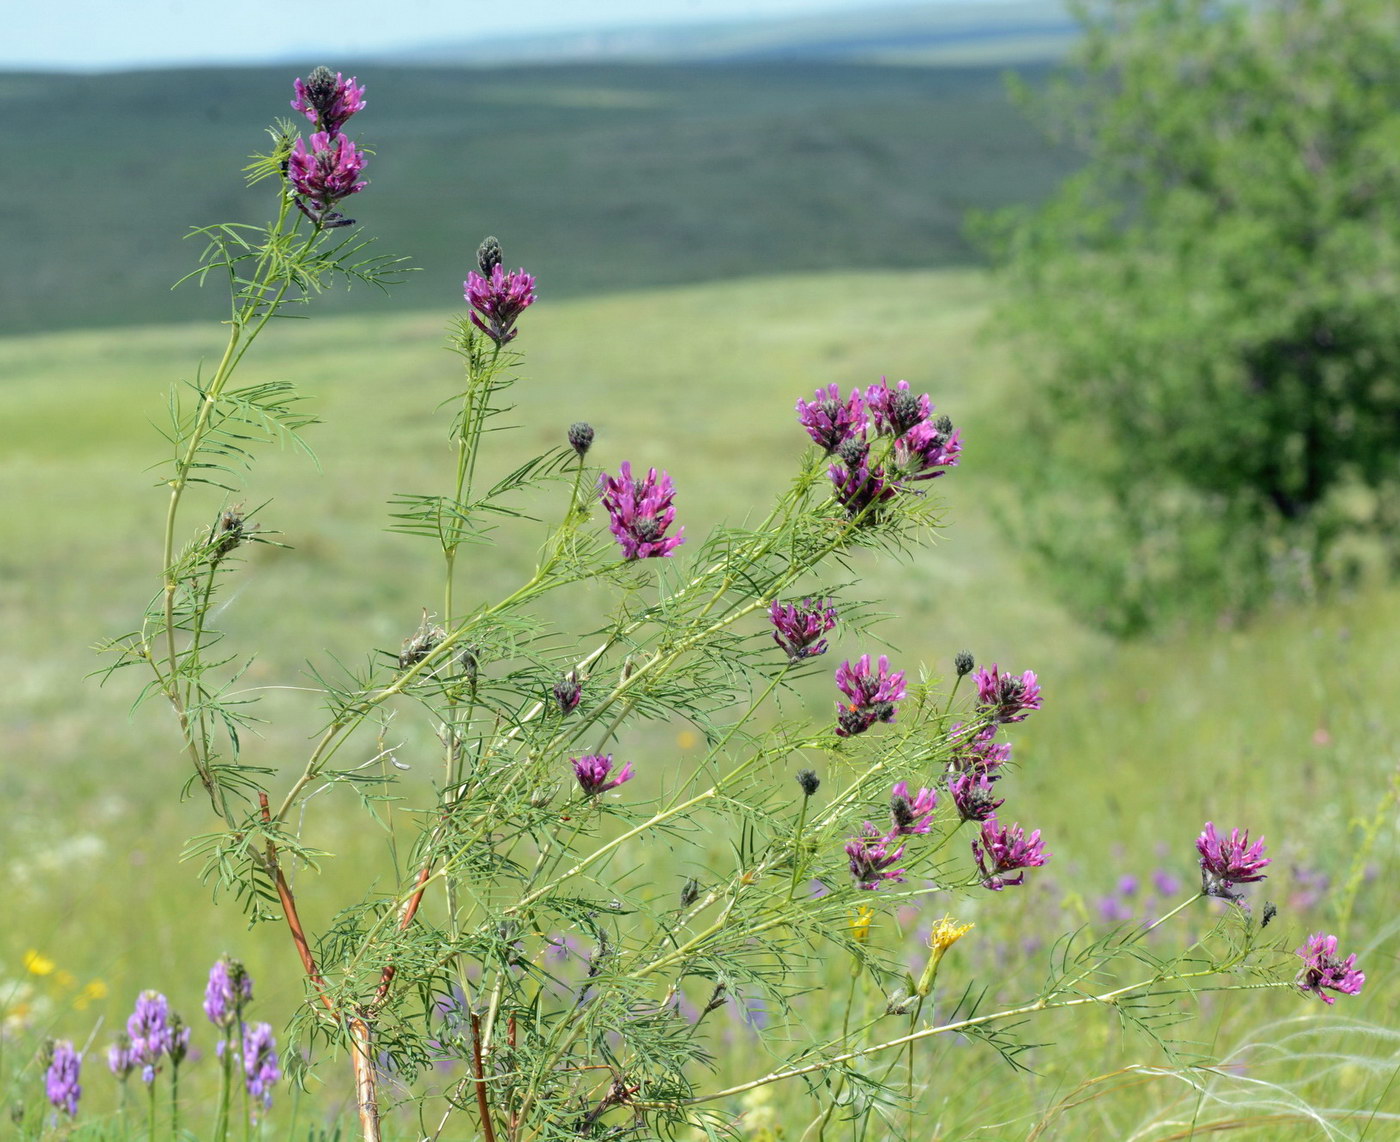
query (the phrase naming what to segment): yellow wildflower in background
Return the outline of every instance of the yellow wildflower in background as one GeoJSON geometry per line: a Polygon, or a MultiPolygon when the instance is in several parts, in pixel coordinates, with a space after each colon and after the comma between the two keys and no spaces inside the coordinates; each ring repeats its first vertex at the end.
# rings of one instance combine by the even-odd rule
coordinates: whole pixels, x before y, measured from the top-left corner
{"type": "Polygon", "coordinates": [[[56,966],[54,962],[34,949],[30,949],[23,955],[23,962],[27,971],[34,975],[41,976],[46,976],[52,973],[56,966]]]}
{"type": "Polygon", "coordinates": [[[78,1010],[85,1010],[92,1001],[105,998],[108,993],[108,988],[104,981],[95,978],[87,983],[73,1001],[74,1008],[78,1010]]]}
{"type": "Polygon", "coordinates": [[[875,908],[861,904],[853,913],[850,925],[854,939],[861,944],[867,943],[875,914],[875,908]]]}

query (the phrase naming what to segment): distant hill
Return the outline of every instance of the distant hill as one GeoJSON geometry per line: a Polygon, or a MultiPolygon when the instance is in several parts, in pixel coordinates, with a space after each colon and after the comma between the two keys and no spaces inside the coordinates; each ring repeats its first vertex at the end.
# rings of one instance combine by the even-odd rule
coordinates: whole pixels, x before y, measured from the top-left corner
{"type": "MultiPolygon", "coordinates": [[[[977,260],[962,231],[967,209],[1040,199],[1076,164],[1073,156],[1048,144],[1009,102],[998,67],[900,67],[806,60],[725,63],[544,65],[497,68],[395,66],[330,60],[367,83],[369,107],[353,121],[352,135],[374,149],[367,191],[353,202],[353,214],[385,253],[407,254],[422,270],[388,297],[363,289],[325,299],[330,310],[405,308],[451,304],[483,234],[498,234],[510,260],[539,274],[542,299],[779,272],[840,268],[852,279],[853,319],[878,322],[879,270],[964,264],[977,260]]],[[[288,114],[293,68],[192,69],[92,75],[0,74],[0,120],[6,124],[8,161],[0,168],[0,333],[221,316],[226,304],[218,288],[168,287],[194,265],[198,243],[180,241],[191,227],[218,221],[262,222],[273,210],[267,184],[248,190],[239,174],[248,154],[267,145],[261,126],[288,114]]],[[[1045,76],[1043,63],[1024,71],[1032,83],[1045,76]]]]}
{"type": "Polygon", "coordinates": [[[407,62],[487,64],[571,61],[722,61],[800,59],[825,59],[852,62],[1006,62],[1059,57],[1078,34],[1078,26],[1059,0],[946,0],[940,3],[920,3],[782,17],[693,24],[662,23],[545,35],[503,35],[469,41],[439,43],[395,52],[391,58],[407,62]]]}

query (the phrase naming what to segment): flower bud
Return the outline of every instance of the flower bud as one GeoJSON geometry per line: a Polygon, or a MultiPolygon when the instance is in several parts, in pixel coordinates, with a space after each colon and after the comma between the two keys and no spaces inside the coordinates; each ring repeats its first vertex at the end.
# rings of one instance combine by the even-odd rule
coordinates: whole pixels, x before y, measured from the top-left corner
{"type": "Polygon", "coordinates": [[[972,672],[975,666],[975,660],[971,652],[966,650],[962,650],[957,653],[954,660],[955,668],[958,677],[963,677],[972,672]]]}
{"type": "Polygon", "coordinates": [[[594,428],[586,422],[576,422],[569,427],[567,435],[568,441],[578,455],[580,459],[584,458],[592,445],[594,438],[594,428]]]}
{"type": "Polygon", "coordinates": [[[477,252],[477,262],[483,277],[490,278],[495,267],[503,263],[503,254],[501,246],[497,238],[493,236],[487,236],[481,243],[477,252]]]}
{"type": "Polygon", "coordinates": [[[797,772],[796,779],[806,798],[814,795],[820,785],[820,778],[812,769],[804,769],[797,772]]]}

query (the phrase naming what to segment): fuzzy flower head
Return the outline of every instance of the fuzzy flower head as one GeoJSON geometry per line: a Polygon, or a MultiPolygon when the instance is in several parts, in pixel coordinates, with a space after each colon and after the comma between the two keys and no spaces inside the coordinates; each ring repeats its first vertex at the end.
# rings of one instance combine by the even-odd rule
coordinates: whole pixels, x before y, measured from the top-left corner
{"type": "Polygon", "coordinates": [[[553,687],[553,695],[559,712],[565,716],[571,714],[580,705],[582,690],[577,670],[572,670],[557,681],[553,687]]]}
{"type": "Polygon", "coordinates": [[[837,703],[837,735],[846,737],[865,732],[877,722],[894,722],[897,707],[896,703],[904,698],[906,692],[904,672],[890,672],[888,658],[881,656],[873,673],[869,654],[862,656],[853,667],[847,660],[835,672],[835,682],[848,701],[837,703]]]}
{"type": "Polygon", "coordinates": [[[940,417],[934,421],[923,421],[910,428],[895,443],[893,454],[893,465],[903,481],[929,480],[943,475],[947,469],[958,465],[962,448],[961,436],[948,417],[940,417]]]}
{"type": "Polygon", "coordinates": [[[1358,995],[1365,981],[1365,974],[1356,969],[1356,957],[1354,953],[1343,960],[1337,955],[1337,936],[1320,932],[1310,936],[1306,944],[1295,951],[1303,959],[1304,965],[1296,980],[1296,984],[1301,990],[1316,995],[1329,1005],[1335,1004],[1335,998],[1324,993],[1324,988],[1341,994],[1358,995]]]}
{"type": "Polygon", "coordinates": [[[625,764],[615,777],[609,778],[613,768],[612,754],[606,755],[587,755],[571,760],[575,775],[585,796],[594,797],[618,787],[630,779],[634,775],[630,763],[625,764]]]}
{"type": "Polygon", "coordinates": [[[364,189],[369,184],[357,180],[366,163],[366,157],[347,136],[317,132],[311,136],[309,149],[304,139],[298,138],[288,159],[288,177],[298,196],[297,205],[303,214],[315,224],[328,228],[350,225],[354,223],[331,209],[339,201],[364,189]]]}
{"type": "Polygon", "coordinates": [[[71,1041],[57,1040],[49,1043],[47,1048],[46,1095],[51,1104],[71,1117],[76,1115],[81,1092],[80,1075],[82,1057],[75,1049],[71,1041]]]}
{"type": "Polygon", "coordinates": [[[173,1034],[170,1024],[169,1004],[165,996],[152,990],[145,990],[138,997],[133,1014],[128,1018],[127,1031],[131,1045],[131,1057],[142,1069],[142,1079],[148,1084],[153,1083],[160,1058],[169,1053],[173,1045],[173,1034]]]}
{"type": "Polygon", "coordinates": [[[1262,836],[1250,845],[1248,831],[1232,830],[1228,840],[1218,835],[1212,822],[1208,822],[1196,842],[1202,874],[1202,892],[1237,903],[1243,898],[1232,890],[1234,885],[1262,880],[1266,877],[1260,870],[1270,863],[1262,836]]]}
{"type": "Polygon", "coordinates": [[[295,98],[290,104],[293,109],[303,114],[319,131],[334,136],[339,134],[346,121],[353,115],[365,107],[364,86],[358,86],[355,77],[345,80],[341,73],[332,74],[325,66],[317,66],[304,82],[300,77],[294,81],[295,98]]]}
{"type": "Polygon", "coordinates": [[[603,504],[610,516],[610,529],[622,548],[626,560],[656,557],[670,557],[684,540],[682,527],[675,536],[667,537],[664,533],[674,524],[675,514],[673,503],[675,491],[668,473],[651,468],[643,480],[634,479],[629,461],[623,461],[617,478],[600,474],[599,485],[603,504]]]}
{"type": "Polygon", "coordinates": [[[866,822],[860,835],[849,840],[845,846],[851,872],[859,888],[865,890],[878,890],[885,881],[900,882],[904,881],[904,870],[892,868],[903,856],[904,848],[894,837],[885,835],[873,824],[866,822]]]}
{"type": "Polygon", "coordinates": [[[471,270],[464,284],[464,295],[472,310],[469,318],[473,324],[500,346],[514,339],[518,333],[514,326],[521,313],[536,300],[534,277],[521,269],[507,273],[499,262],[492,269],[486,278],[471,270]]]}
{"type": "Polygon", "coordinates": [[[804,599],[801,604],[781,604],[775,599],[769,608],[774,640],[787,654],[791,664],[824,653],[829,646],[824,637],[837,623],[837,613],[828,600],[804,599]]]}
{"type": "Polygon", "coordinates": [[[981,771],[969,770],[954,778],[949,784],[949,791],[961,819],[965,821],[986,821],[1005,801],[995,796],[994,780],[981,771]]]}
{"type": "Polygon", "coordinates": [[[916,396],[911,390],[907,381],[901,380],[894,389],[889,388],[886,378],[882,377],[880,383],[869,387],[865,395],[865,402],[877,431],[898,438],[917,425],[927,421],[931,415],[932,407],[928,394],[916,396]]]}
{"type": "MultiPolygon", "coordinates": [[[[958,740],[948,760],[948,771],[950,776],[970,772],[988,776],[996,780],[996,771],[1010,760],[1012,746],[1008,743],[995,742],[996,726],[986,726],[969,739],[958,740]]],[[[949,736],[957,740],[964,727],[961,722],[952,727],[949,736]]]]}
{"type": "Polygon", "coordinates": [[[1044,850],[1038,829],[1026,837],[1019,823],[1008,827],[1000,826],[994,814],[982,822],[979,837],[971,842],[971,849],[983,879],[983,886],[997,892],[1008,886],[1022,885],[1024,879],[1024,869],[1044,865],[1050,854],[1044,850]],[[1007,873],[1018,873],[1013,878],[1007,873]]]}
{"type": "Polygon", "coordinates": [[[270,1106],[272,1098],[271,1088],[281,1077],[273,1033],[270,1024],[260,1023],[244,1026],[242,1058],[247,1090],[250,1096],[261,1101],[264,1107],[270,1106]]]}
{"type": "Polygon", "coordinates": [[[938,800],[935,790],[928,788],[920,788],[917,793],[911,795],[907,782],[901,781],[892,787],[890,804],[892,820],[891,836],[922,835],[930,832],[938,800]]]}
{"type": "Polygon", "coordinates": [[[973,677],[978,687],[979,709],[994,722],[1005,723],[1024,720],[1030,711],[1041,709],[1042,703],[1041,693],[1035,673],[1028,670],[1018,677],[1009,672],[1000,673],[996,662],[989,667],[980,668],[973,677]]]}
{"type": "Polygon", "coordinates": [[[816,390],[813,402],[799,400],[796,406],[799,421],[813,440],[828,454],[834,452],[843,441],[864,435],[867,423],[864,402],[859,389],[854,390],[848,399],[842,401],[839,386],[833,383],[826,388],[816,390]]]}
{"type": "Polygon", "coordinates": [[[203,1006],[206,1015],[215,1026],[226,1029],[241,1021],[242,1012],[253,996],[253,983],[243,964],[237,959],[224,955],[219,958],[210,969],[203,1006]]]}

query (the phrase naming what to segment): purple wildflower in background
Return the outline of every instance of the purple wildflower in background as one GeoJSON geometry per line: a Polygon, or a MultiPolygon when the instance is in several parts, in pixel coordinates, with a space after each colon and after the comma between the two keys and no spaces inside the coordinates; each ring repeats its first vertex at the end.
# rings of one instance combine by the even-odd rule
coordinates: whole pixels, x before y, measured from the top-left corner
{"type": "Polygon", "coordinates": [[[959,464],[962,447],[960,433],[945,416],[935,421],[916,424],[897,440],[893,451],[894,463],[902,479],[913,481],[933,479],[943,475],[946,469],[959,464]]]}
{"type": "Polygon", "coordinates": [[[903,882],[905,870],[890,868],[901,859],[904,849],[893,837],[883,835],[872,823],[866,821],[861,835],[850,839],[844,847],[849,859],[850,870],[859,888],[866,890],[878,890],[885,881],[903,882]]]}
{"type": "Polygon", "coordinates": [[[123,1032],[117,1035],[116,1039],[108,1048],[107,1057],[109,1069],[121,1082],[126,1082],[138,1063],[131,1049],[131,1040],[129,1035],[123,1032]]]}
{"type": "Polygon", "coordinates": [[[870,386],[865,393],[865,403],[873,419],[877,431],[896,437],[900,437],[914,427],[928,420],[933,410],[928,394],[914,396],[907,381],[901,379],[893,390],[888,386],[886,378],[882,377],[880,384],[870,386]]]}
{"type": "Polygon", "coordinates": [[[1202,893],[1238,903],[1243,896],[1232,891],[1234,885],[1262,880],[1266,877],[1260,870],[1269,864],[1262,836],[1250,845],[1248,831],[1232,830],[1228,839],[1219,836],[1212,822],[1207,822],[1203,831],[1196,841],[1202,875],[1202,893]]]}
{"type": "Polygon", "coordinates": [[[519,332],[513,327],[520,314],[536,300],[534,277],[521,268],[507,273],[500,264],[495,264],[487,278],[471,270],[464,284],[464,296],[472,308],[470,319],[473,324],[500,346],[514,339],[519,332]]]}
{"type": "Polygon", "coordinates": [[[867,653],[861,657],[853,667],[849,661],[843,662],[835,671],[835,682],[849,701],[837,703],[837,735],[844,737],[853,736],[866,731],[878,721],[893,723],[898,703],[906,694],[904,672],[890,672],[887,656],[880,656],[876,670],[872,675],[870,657],[867,653]]]}
{"type": "Polygon", "coordinates": [[[1156,892],[1165,897],[1173,897],[1182,891],[1183,885],[1180,879],[1168,870],[1157,868],[1152,875],[1153,886],[1156,892]]]}
{"type": "Polygon", "coordinates": [[[846,401],[841,399],[839,386],[833,383],[824,390],[818,389],[812,402],[799,400],[796,406],[799,421],[816,444],[828,453],[834,452],[843,441],[863,435],[866,427],[865,406],[860,392],[857,388],[846,401]]]}
{"type": "Polygon", "coordinates": [[[339,201],[364,189],[368,184],[357,179],[366,162],[365,156],[347,136],[317,132],[311,137],[309,150],[305,141],[298,138],[288,159],[288,177],[298,195],[296,203],[301,212],[314,223],[330,228],[354,224],[353,220],[345,218],[331,209],[339,201]]]}
{"type": "Polygon", "coordinates": [[[240,961],[224,954],[210,968],[203,1005],[206,1015],[215,1026],[226,1029],[241,1021],[242,1010],[253,998],[253,981],[240,961]]]}
{"type": "Polygon", "coordinates": [[[143,1082],[153,1083],[160,1057],[169,1053],[173,1040],[169,1020],[169,1005],[166,996],[152,990],[146,990],[139,995],[134,1011],[127,1021],[127,1032],[130,1038],[131,1056],[135,1064],[141,1066],[143,1082]]]}
{"type": "Polygon", "coordinates": [[[615,777],[609,780],[609,776],[613,768],[612,754],[606,755],[587,755],[571,760],[577,780],[585,795],[596,796],[618,787],[630,779],[634,774],[630,763],[625,764],[615,777]]]}
{"type": "Polygon", "coordinates": [[[1022,885],[1024,879],[1023,869],[1043,866],[1050,854],[1044,851],[1039,829],[1026,836],[1019,824],[1006,827],[1000,826],[995,815],[982,822],[979,838],[971,841],[971,849],[983,878],[983,886],[998,892],[1008,886],[1022,885]],[[1005,875],[1013,872],[1019,873],[1013,877],[1005,875]]]}
{"type": "Polygon", "coordinates": [[[55,1040],[48,1045],[48,1063],[46,1075],[46,1094],[51,1104],[71,1117],[76,1115],[81,1094],[80,1075],[82,1057],[75,1049],[70,1040],[55,1040]]]}
{"type": "Polygon", "coordinates": [[[773,639],[787,654],[791,663],[822,654],[828,649],[828,642],[823,636],[837,624],[837,613],[828,600],[804,599],[801,604],[780,604],[775,598],[770,607],[770,620],[774,629],[773,639]]]}
{"type": "MultiPolygon", "coordinates": [[[[993,781],[999,778],[995,771],[1010,760],[1012,746],[1008,743],[999,743],[995,741],[997,726],[987,726],[969,739],[958,741],[954,746],[948,760],[949,775],[973,771],[989,776],[993,781]]],[[[961,722],[952,727],[949,736],[955,739],[965,727],[961,722]]]]}
{"type": "Polygon", "coordinates": [[[567,716],[577,708],[581,700],[581,686],[578,674],[575,669],[554,683],[553,692],[557,708],[563,716],[567,716]]]}
{"type": "Polygon", "coordinates": [[[271,1087],[281,1076],[274,1038],[270,1024],[260,1023],[245,1027],[243,1035],[243,1064],[247,1089],[250,1096],[260,1099],[265,1107],[271,1106],[271,1087]]]}
{"type": "Polygon", "coordinates": [[[921,787],[916,794],[911,796],[907,782],[901,781],[892,787],[890,804],[893,826],[891,836],[922,835],[930,832],[931,824],[938,802],[935,790],[921,787]]]}
{"type": "Polygon", "coordinates": [[[994,778],[976,770],[969,770],[954,778],[949,785],[950,794],[962,820],[967,821],[983,821],[992,816],[1005,801],[995,796],[994,778]]]}
{"type": "Polygon", "coordinates": [[[993,721],[1000,723],[1017,722],[1025,719],[1030,711],[1041,709],[1042,703],[1041,693],[1035,673],[1028,670],[1018,677],[1010,673],[1000,673],[997,664],[979,669],[974,676],[978,689],[980,711],[993,721]]]}
{"type": "Polygon", "coordinates": [[[1305,962],[1296,980],[1296,985],[1303,991],[1312,993],[1329,1005],[1335,1004],[1335,998],[1324,994],[1323,988],[1347,995],[1358,995],[1365,981],[1365,974],[1356,969],[1356,957],[1354,953],[1343,960],[1337,956],[1337,936],[1319,932],[1310,936],[1307,943],[1295,951],[1305,962]]]}
{"type": "Polygon", "coordinates": [[[666,537],[665,532],[675,521],[673,502],[675,491],[668,474],[664,470],[659,476],[653,467],[642,481],[633,478],[630,462],[623,461],[617,479],[601,473],[599,484],[603,504],[610,516],[610,529],[622,548],[626,560],[656,557],[670,557],[678,546],[684,542],[683,527],[675,536],[666,537]]]}
{"type": "Polygon", "coordinates": [[[290,104],[293,109],[303,114],[318,130],[334,136],[339,134],[346,121],[365,106],[364,86],[357,86],[355,76],[346,81],[340,73],[332,74],[328,68],[318,65],[304,82],[300,77],[294,81],[295,98],[290,104]]]}

